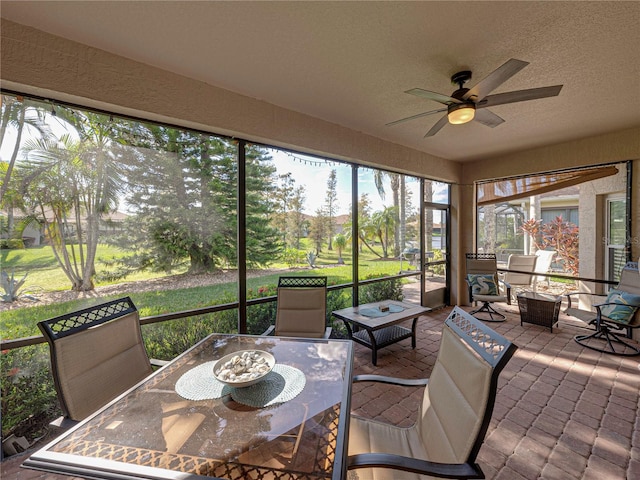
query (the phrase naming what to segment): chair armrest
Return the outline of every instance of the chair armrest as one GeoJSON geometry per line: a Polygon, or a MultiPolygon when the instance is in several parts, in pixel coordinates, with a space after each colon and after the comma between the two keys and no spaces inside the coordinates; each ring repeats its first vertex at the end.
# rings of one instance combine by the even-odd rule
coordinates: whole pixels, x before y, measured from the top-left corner
{"type": "Polygon", "coordinates": [[[572,300],[571,301],[571,296],[584,295],[599,296],[604,297],[608,296],[606,294],[602,294],[587,292],[569,292],[571,293],[566,293],[563,295],[567,297],[567,308],[571,308],[572,300]]]}
{"type": "Polygon", "coordinates": [[[275,329],[275,325],[270,325],[267,330],[260,335],[262,336],[270,336],[274,334],[275,329]]]}
{"type": "Polygon", "coordinates": [[[326,327],[325,330],[324,337],[322,338],[328,339],[330,338],[332,331],[332,327],[326,327]]]}
{"type": "Polygon", "coordinates": [[[357,375],[353,377],[353,383],[364,381],[368,381],[388,384],[404,386],[422,386],[427,385],[429,379],[405,379],[401,378],[377,375],[364,374],[362,375],[357,375]]]}
{"type": "Polygon", "coordinates": [[[367,468],[387,468],[446,478],[475,479],[485,478],[478,464],[448,464],[426,461],[404,456],[384,453],[363,453],[349,456],[347,460],[348,469],[367,468]]]}
{"type": "Polygon", "coordinates": [[[150,361],[151,365],[157,367],[161,367],[169,363],[170,363],[170,361],[157,359],[150,359],[150,361]]]}
{"type": "Polygon", "coordinates": [[[503,280],[499,280],[499,283],[502,283],[504,286],[506,290],[507,304],[510,305],[511,305],[511,284],[503,280]]]}

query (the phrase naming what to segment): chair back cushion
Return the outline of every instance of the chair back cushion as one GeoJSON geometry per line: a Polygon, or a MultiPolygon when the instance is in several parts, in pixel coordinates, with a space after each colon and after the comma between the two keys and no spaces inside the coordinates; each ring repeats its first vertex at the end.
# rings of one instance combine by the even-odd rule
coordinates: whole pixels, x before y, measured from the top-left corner
{"type": "Polygon", "coordinates": [[[493,368],[476,353],[469,348],[446,324],[443,330],[439,353],[423,397],[417,425],[429,461],[449,463],[462,463],[467,461],[482,426],[490,395],[493,368]]]}
{"type": "Polygon", "coordinates": [[[315,288],[285,287],[278,287],[278,294],[275,335],[280,336],[286,336],[316,338],[322,338],[325,332],[326,320],[326,288],[321,287],[315,288]]]}
{"type": "Polygon", "coordinates": [[[640,276],[638,266],[638,264],[634,262],[628,262],[622,270],[620,280],[616,290],[622,291],[636,295],[640,295],[640,276]]]}
{"type": "Polygon", "coordinates": [[[152,369],[143,344],[137,311],[110,321],[55,340],[52,352],[52,360],[55,364],[54,369],[60,394],[66,406],[67,416],[73,420],[81,420],[152,373],[152,369]]]}
{"type": "Polygon", "coordinates": [[[479,258],[474,258],[473,254],[467,254],[466,263],[466,274],[493,274],[497,275],[497,261],[495,256],[485,255],[479,258]]]}
{"type": "Polygon", "coordinates": [[[610,319],[623,324],[628,324],[637,310],[640,306],[640,295],[637,295],[614,289],[612,289],[609,293],[605,301],[606,305],[601,306],[601,313],[610,319]]]}
{"type": "MultiPolygon", "coordinates": [[[[534,272],[536,263],[538,258],[536,255],[523,255],[511,254],[508,259],[507,269],[512,270],[527,271],[534,272]]],[[[533,275],[506,272],[504,281],[512,285],[530,285],[533,278],[533,275]]]]}
{"type": "Polygon", "coordinates": [[[467,280],[473,294],[476,295],[499,295],[498,287],[495,281],[495,276],[491,274],[467,274],[467,280]]]}
{"type": "Polygon", "coordinates": [[[627,325],[633,328],[640,326],[640,277],[638,263],[634,262],[628,262],[621,271],[621,276],[617,287],[609,292],[608,296],[604,303],[612,303],[615,305],[605,305],[601,307],[601,314],[618,324],[627,325]]]}

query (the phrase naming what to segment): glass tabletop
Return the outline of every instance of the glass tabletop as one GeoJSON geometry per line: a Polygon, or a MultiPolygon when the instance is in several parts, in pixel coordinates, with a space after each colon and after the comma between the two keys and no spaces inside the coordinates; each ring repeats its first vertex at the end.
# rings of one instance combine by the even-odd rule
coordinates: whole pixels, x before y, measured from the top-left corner
{"type": "Polygon", "coordinates": [[[185,478],[185,474],[228,479],[263,478],[326,479],[344,478],[346,470],[346,430],[348,425],[353,357],[351,342],[342,340],[302,339],[213,334],[97,413],[31,456],[24,466],[56,472],[80,475],[91,471],[92,478],[185,478]],[[254,349],[270,352],[283,368],[296,372],[297,389],[284,400],[261,407],[250,406],[228,387],[208,398],[190,400],[176,392],[176,383],[197,368],[237,351],[254,349]]]}

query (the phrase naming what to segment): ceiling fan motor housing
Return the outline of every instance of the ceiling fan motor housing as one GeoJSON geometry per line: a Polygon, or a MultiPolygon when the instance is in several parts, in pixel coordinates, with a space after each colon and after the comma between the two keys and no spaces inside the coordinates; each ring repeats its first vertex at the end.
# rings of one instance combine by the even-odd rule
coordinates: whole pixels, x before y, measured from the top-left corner
{"type": "Polygon", "coordinates": [[[470,121],[474,118],[476,107],[473,102],[467,101],[469,102],[458,103],[460,104],[453,103],[447,106],[447,110],[449,122],[453,124],[461,124],[466,123],[470,121]],[[465,110],[465,113],[461,112],[457,115],[450,115],[453,113],[460,110],[465,110]]]}

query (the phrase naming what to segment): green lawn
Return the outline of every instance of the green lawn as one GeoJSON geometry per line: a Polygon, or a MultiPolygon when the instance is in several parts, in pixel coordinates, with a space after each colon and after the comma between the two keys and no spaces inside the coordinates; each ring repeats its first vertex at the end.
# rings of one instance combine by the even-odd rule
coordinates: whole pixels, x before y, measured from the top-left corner
{"type": "MultiPolygon", "coordinates": [[[[233,282],[189,288],[136,293],[132,292],[130,296],[139,309],[142,317],[187,310],[235,301],[237,297],[237,284],[233,282]]],[[[22,250],[0,250],[2,269],[20,278],[27,273],[25,289],[43,292],[70,290],[70,283],[56,262],[50,247],[36,247],[22,250]]],[[[37,306],[37,301],[30,307],[4,311],[0,316],[0,334],[3,339],[39,335],[36,322],[82,308],[108,299],[122,297],[121,293],[108,297],[98,297],[55,304],[37,306]]],[[[338,265],[338,255],[336,250],[331,251],[323,250],[311,270],[306,263],[296,264],[295,274],[312,275],[327,275],[330,285],[352,282],[351,251],[343,252],[344,265],[338,265]]],[[[360,253],[360,278],[380,277],[396,274],[400,271],[400,260],[382,260],[367,251],[360,253]]],[[[287,272],[289,268],[285,263],[273,263],[269,268],[283,269],[278,273],[268,273],[258,278],[250,278],[247,283],[248,297],[253,298],[265,295],[258,292],[263,287],[275,287],[279,275],[287,272]]],[[[99,274],[106,267],[99,260],[125,255],[120,249],[101,244],[98,249],[96,268],[99,274]]],[[[167,276],[161,273],[141,272],[126,278],[126,282],[143,281],[167,276]]],[[[119,282],[101,282],[95,286],[105,286],[119,282]]],[[[308,248],[301,250],[302,259],[308,248]]],[[[402,268],[408,269],[406,260],[402,268]]],[[[175,273],[184,273],[184,269],[175,273]]]]}
{"type": "MultiPolygon", "coordinates": [[[[41,246],[18,250],[0,250],[0,264],[3,270],[10,274],[13,272],[16,278],[20,278],[27,273],[27,278],[24,286],[24,290],[44,291],[44,292],[69,290],[72,285],[60,267],[53,254],[51,247],[47,246],[41,246]]],[[[126,252],[110,245],[100,244],[97,250],[96,270],[98,275],[107,271],[103,261],[107,261],[125,256],[126,252]]],[[[126,281],[137,281],[163,277],[165,273],[140,272],[127,277],[126,281]]],[[[96,286],[103,286],[117,283],[119,282],[96,282],[96,286]]],[[[174,273],[183,273],[185,269],[177,269],[174,273]]]]}

